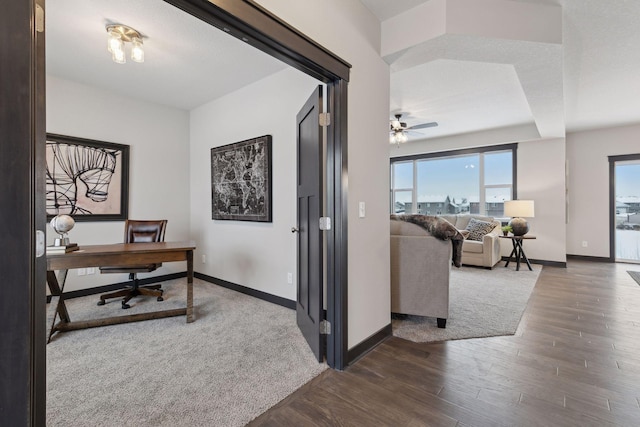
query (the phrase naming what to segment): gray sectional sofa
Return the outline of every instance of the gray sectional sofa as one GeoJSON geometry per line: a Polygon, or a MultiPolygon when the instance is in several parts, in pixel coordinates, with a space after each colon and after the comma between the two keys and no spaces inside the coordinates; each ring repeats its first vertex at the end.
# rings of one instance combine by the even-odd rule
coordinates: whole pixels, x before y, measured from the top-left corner
{"type": "Polygon", "coordinates": [[[403,221],[391,220],[391,312],[431,317],[436,317],[439,327],[444,328],[449,314],[449,283],[452,253],[452,241],[441,240],[433,236],[425,229],[418,225],[403,221]]]}

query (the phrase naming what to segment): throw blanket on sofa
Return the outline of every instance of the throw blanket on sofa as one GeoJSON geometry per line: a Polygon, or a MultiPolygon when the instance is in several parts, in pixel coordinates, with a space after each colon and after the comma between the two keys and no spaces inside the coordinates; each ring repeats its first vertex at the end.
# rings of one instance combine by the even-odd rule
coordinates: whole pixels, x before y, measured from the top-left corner
{"type": "Polygon", "coordinates": [[[422,227],[428,231],[433,236],[441,240],[451,240],[453,249],[452,254],[452,258],[453,264],[457,267],[461,267],[462,244],[463,246],[464,237],[451,223],[444,219],[436,216],[414,214],[412,215],[392,215],[389,217],[393,220],[399,220],[413,223],[422,227]]]}

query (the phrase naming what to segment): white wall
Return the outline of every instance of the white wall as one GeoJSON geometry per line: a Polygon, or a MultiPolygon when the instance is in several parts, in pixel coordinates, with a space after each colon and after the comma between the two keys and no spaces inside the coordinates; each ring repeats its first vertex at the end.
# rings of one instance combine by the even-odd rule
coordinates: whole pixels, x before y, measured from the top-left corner
{"type": "Polygon", "coordinates": [[[568,184],[568,203],[567,254],[600,257],[610,257],[609,237],[609,167],[608,156],[635,154],[640,153],[640,125],[633,125],[570,133],[567,136],[568,184]],[[588,246],[583,249],[581,241],[588,241],[588,246]]]}
{"type": "MultiPolygon", "coordinates": [[[[528,240],[525,244],[525,252],[529,258],[547,261],[566,262],[565,187],[565,142],[563,138],[518,142],[517,161],[517,190],[519,199],[530,199],[535,201],[535,218],[527,219],[531,227],[530,234],[537,236],[535,240],[528,240]]],[[[515,142],[507,128],[493,131],[478,132],[476,136],[468,134],[443,138],[437,138],[403,144],[399,148],[392,146],[389,151],[391,158],[415,154],[446,151],[466,148],[495,145],[515,142]]],[[[512,248],[510,241],[501,241],[502,255],[508,256],[512,248]]]]}
{"type": "MultiPolygon", "coordinates": [[[[129,217],[133,219],[168,219],[166,240],[180,241],[189,239],[189,156],[189,117],[186,111],[131,99],[92,87],[47,75],[47,132],[122,144],[130,145],[129,217]]],[[[81,245],[115,243],[123,242],[124,221],[105,222],[78,222],[70,234],[70,240],[81,245]]],[[[127,275],[109,274],[78,277],[77,270],[71,270],[64,291],[68,291],[126,281],[127,275]]],[[[166,263],[153,273],[138,275],[142,278],[185,271],[186,263],[166,263]]],[[[47,238],[50,245],[57,234],[48,225],[47,238]]]]}
{"type": "Polygon", "coordinates": [[[390,292],[388,192],[389,188],[388,159],[389,66],[380,58],[380,22],[357,0],[307,0],[303,2],[293,2],[289,0],[259,0],[260,4],[351,64],[351,77],[348,89],[348,257],[348,344],[351,348],[390,323],[390,292]],[[366,203],[366,218],[358,218],[358,204],[361,200],[366,203]]]}
{"type": "Polygon", "coordinates": [[[291,67],[191,111],[191,234],[197,245],[195,257],[195,270],[201,273],[295,301],[296,297],[295,283],[287,284],[287,273],[292,273],[295,281],[296,273],[296,236],[290,229],[297,224],[296,209],[296,115],[319,82],[291,67]],[[245,140],[264,135],[272,135],[272,195],[273,223],[259,223],[211,219],[211,169],[210,152],[211,148],[245,140]],[[206,263],[202,263],[202,255],[206,256],[206,263]]]}
{"type": "MultiPolygon", "coordinates": [[[[530,225],[530,234],[535,235],[538,239],[525,242],[525,252],[529,258],[539,260],[561,262],[566,262],[565,173],[565,138],[560,138],[522,142],[518,144],[517,184],[518,199],[535,200],[535,218],[526,219],[530,225]]],[[[511,248],[507,247],[506,254],[503,241],[503,255],[509,255],[511,248]]]]}

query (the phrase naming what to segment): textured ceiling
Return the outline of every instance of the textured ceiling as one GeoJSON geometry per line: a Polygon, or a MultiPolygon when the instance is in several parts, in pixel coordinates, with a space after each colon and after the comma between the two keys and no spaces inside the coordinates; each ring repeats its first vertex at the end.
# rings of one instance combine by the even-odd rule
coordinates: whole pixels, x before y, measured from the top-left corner
{"type": "Polygon", "coordinates": [[[160,0],[48,0],[46,15],[46,60],[47,74],[102,88],[128,96],[188,110],[252,83],[286,67],[283,63],[160,0]],[[106,49],[106,32],[105,25],[109,23],[121,23],[136,29],[144,35],[145,63],[135,63],[128,59],[126,64],[115,64],[106,49]]]}
{"type": "MultiPolygon", "coordinates": [[[[519,2],[562,7],[562,45],[523,42],[448,34],[408,49],[402,55],[386,58],[392,69],[390,112],[406,112],[409,125],[437,120],[440,126],[423,130],[423,137],[435,137],[533,123],[541,136],[579,130],[635,123],[640,121],[640,22],[640,0],[519,0],[519,2]]],[[[188,110],[265,77],[287,67],[277,60],[159,0],[48,0],[47,5],[47,73],[145,100],[188,110]],[[137,29],[145,35],[145,63],[114,64],[106,50],[106,23],[123,23],[137,29]]],[[[360,0],[383,22],[431,0],[360,0]]]]}
{"type": "MultiPolygon", "coordinates": [[[[523,3],[562,7],[562,44],[556,47],[549,44],[518,42],[447,34],[411,48],[399,55],[386,58],[392,69],[390,113],[400,108],[413,114],[415,122],[438,120],[442,128],[447,127],[447,132],[435,127],[425,130],[425,138],[517,125],[523,118],[522,114],[514,112],[507,98],[514,97],[513,102],[520,105],[524,99],[529,105],[529,120],[537,125],[540,135],[545,136],[574,131],[636,123],[640,122],[640,49],[640,1],[616,0],[515,0],[523,3]],[[489,67],[478,69],[477,62],[514,65],[522,91],[515,90],[513,79],[492,79],[493,70],[489,67]],[[440,59],[454,60],[458,71],[432,72],[426,80],[424,74],[408,72],[412,67],[435,70],[440,59]],[[465,89],[458,77],[474,70],[474,79],[487,90],[465,89]],[[482,114],[482,105],[492,113],[491,118],[477,120],[482,114]]],[[[382,21],[388,21],[423,4],[429,0],[360,0],[382,21]]],[[[497,2],[486,1],[487,6],[497,2]]]]}
{"type": "Polygon", "coordinates": [[[428,136],[432,137],[458,133],[470,132],[483,127],[493,128],[503,126],[504,121],[517,125],[532,123],[532,114],[513,66],[508,64],[497,64],[477,62],[465,62],[462,67],[459,61],[440,59],[393,73],[391,81],[391,100],[390,107],[392,113],[409,112],[402,117],[410,125],[419,124],[416,118],[420,116],[425,122],[438,121],[440,126],[419,131],[421,137],[428,136]],[[447,87],[436,83],[441,75],[446,75],[448,82],[447,87]],[[488,105],[482,101],[491,96],[492,102],[488,105]]]}

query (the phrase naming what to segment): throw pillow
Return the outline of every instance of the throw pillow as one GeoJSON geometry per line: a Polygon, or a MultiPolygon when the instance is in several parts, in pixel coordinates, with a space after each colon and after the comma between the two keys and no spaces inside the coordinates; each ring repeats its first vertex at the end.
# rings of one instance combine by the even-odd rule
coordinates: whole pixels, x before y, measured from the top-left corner
{"type": "Polygon", "coordinates": [[[469,240],[482,241],[484,236],[495,228],[495,223],[483,221],[472,218],[469,222],[466,228],[469,232],[467,239],[469,240]]]}

